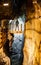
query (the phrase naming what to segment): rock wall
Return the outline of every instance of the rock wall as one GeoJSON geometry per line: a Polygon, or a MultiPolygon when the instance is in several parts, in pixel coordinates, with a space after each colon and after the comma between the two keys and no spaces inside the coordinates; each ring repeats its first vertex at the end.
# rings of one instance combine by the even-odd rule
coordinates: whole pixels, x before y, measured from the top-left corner
{"type": "Polygon", "coordinates": [[[40,50],[41,46],[41,18],[33,18],[29,20],[28,20],[25,25],[25,29],[24,33],[25,39],[23,51],[24,54],[23,65],[41,65],[41,48],[40,50]]]}
{"type": "Polygon", "coordinates": [[[6,21],[4,20],[1,21],[0,32],[0,65],[10,65],[10,59],[9,58],[5,53],[3,49],[3,47],[7,39],[7,30],[6,26],[9,27],[5,24],[7,23],[3,21],[6,21]]]}

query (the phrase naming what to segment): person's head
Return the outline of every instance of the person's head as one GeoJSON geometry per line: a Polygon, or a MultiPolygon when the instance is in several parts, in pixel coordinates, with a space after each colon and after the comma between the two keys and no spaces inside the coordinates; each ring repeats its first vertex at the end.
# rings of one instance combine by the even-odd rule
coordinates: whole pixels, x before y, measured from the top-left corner
{"type": "Polygon", "coordinates": [[[8,33],[8,37],[9,41],[13,40],[14,36],[14,34],[12,33],[8,33]]]}

